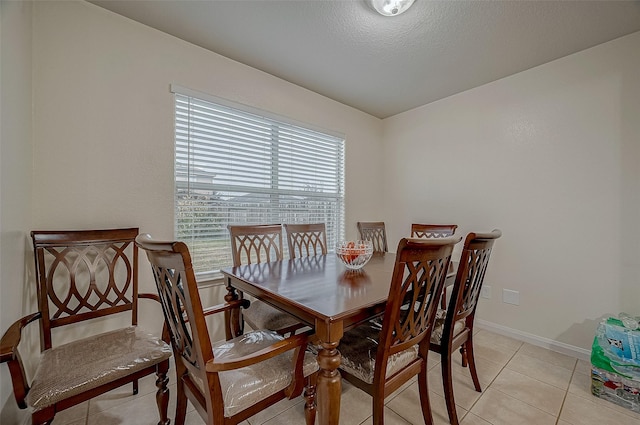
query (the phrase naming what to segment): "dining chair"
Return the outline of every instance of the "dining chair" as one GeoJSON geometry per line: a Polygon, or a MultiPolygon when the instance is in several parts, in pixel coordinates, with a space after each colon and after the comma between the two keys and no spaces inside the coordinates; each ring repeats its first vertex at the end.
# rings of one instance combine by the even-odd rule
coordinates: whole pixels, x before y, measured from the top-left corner
{"type": "Polygon", "coordinates": [[[368,321],[344,333],[338,348],[342,357],[339,369],[344,378],[373,397],[373,425],[382,425],[384,421],[384,399],[414,376],[418,375],[420,402],[425,423],[431,425],[433,421],[429,400],[427,381],[427,359],[429,351],[429,343],[437,309],[437,300],[444,284],[453,248],[462,238],[400,239],[386,307],[383,316],[368,321]]]}
{"type": "Polygon", "coordinates": [[[458,226],[454,224],[452,225],[443,225],[425,224],[421,224],[413,223],[411,226],[411,237],[420,238],[436,238],[447,237],[452,236],[455,232],[458,226]]]}
{"type": "MultiPolygon", "coordinates": [[[[281,224],[271,224],[269,225],[229,225],[228,229],[230,233],[233,264],[234,268],[244,264],[249,264],[283,260],[283,228],[281,224]]],[[[275,330],[284,335],[305,326],[294,317],[260,300],[256,299],[252,301],[248,307],[241,310],[241,317],[253,330],[262,329],[275,330]]]]}
{"type": "MultiPolygon", "coordinates": [[[[411,226],[411,237],[422,238],[439,238],[452,236],[455,232],[458,226],[454,224],[450,225],[421,224],[413,223],[411,226]]],[[[441,299],[441,308],[446,310],[447,302],[447,285],[445,285],[441,299]]]]}
{"type": "Polygon", "coordinates": [[[188,247],[182,242],[165,242],[153,240],[149,235],[141,235],[136,238],[137,245],[147,253],[161,302],[166,324],[170,334],[176,367],[177,385],[176,425],[184,425],[188,400],[205,422],[212,425],[230,425],[239,423],[281,400],[297,398],[305,389],[305,416],[307,425],[313,425],[315,418],[315,389],[318,366],[315,357],[307,351],[308,335],[304,333],[285,338],[275,332],[266,330],[255,330],[235,338],[211,343],[205,316],[221,313],[246,304],[246,300],[236,300],[204,309],[202,305],[188,247]]]}
{"type": "Polygon", "coordinates": [[[452,367],[452,354],[459,346],[462,357],[462,367],[469,367],[470,372],[476,391],[481,392],[481,386],[478,378],[474,356],[473,343],[473,330],[475,314],[479,297],[494,243],[502,234],[500,230],[496,229],[488,233],[469,233],[465,240],[450,300],[446,310],[437,310],[435,324],[431,339],[430,350],[440,353],[444,394],[451,425],[458,425],[453,388],[452,367]]]}
{"type": "MultiPolygon", "coordinates": [[[[156,399],[161,425],[169,423],[167,412],[169,396],[167,372],[169,368],[170,346],[161,339],[137,326],[138,315],[145,312],[138,309],[138,299],[160,300],[156,294],[138,293],[138,251],[134,241],[139,232],[137,228],[120,229],[57,231],[31,231],[34,253],[38,311],[22,318],[9,327],[0,342],[0,362],[8,362],[15,398],[20,408],[30,407],[32,424],[51,424],[57,413],[128,383],[133,383],[133,395],[138,393],[138,379],[156,372],[156,399]],[[27,382],[19,349],[20,340],[24,328],[35,320],[40,324],[40,356],[29,353],[29,357],[38,358],[38,366],[29,386],[27,382]],[[91,329],[116,316],[126,320],[129,325],[96,335],[91,329]],[[60,329],[67,326],[77,338],[60,345],[60,329]]],[[[28,344],[21,349],[30,350],[28,344]]],[[[161,327],[155,333],[161,335],[161,327]]]]}
{"type": "Polygon", "coordinates": [[[357,222],[357,226],[362,240],[367,240],[372,241],[374,253],[378,254],[388,252],[387,237],[386,235],[385,222],[357,222]]]}
{"type": "Polygon", "coordinates": [[[287,238],[289,254],[291,258],[297,258],[301,257],[327,254],[327,244],[325,223],[316,223],[312,224],[283,224],[287,238]]]}

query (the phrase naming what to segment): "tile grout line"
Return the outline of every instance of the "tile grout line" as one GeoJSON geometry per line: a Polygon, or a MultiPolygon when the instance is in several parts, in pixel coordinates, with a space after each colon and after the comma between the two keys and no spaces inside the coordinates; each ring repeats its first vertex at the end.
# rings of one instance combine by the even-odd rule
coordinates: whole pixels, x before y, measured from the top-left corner
{"type": "MultiPolygon", "coordinates": [[[[521,343],[517,350],[514,351],[514,352],[504,365],[500,369],[496,375],[489,383],[486,387],[481,393],[480,397],[474,401],[470,407],[467,411],[467,413],[460,418],[461,422],[467,416],[482,397],[485,393],[485,391],[489,389],[496,379],[500,374],[506,367],[510,361],[511,361],[524,345],[524,343],[521,343]]],[[[480,418],[490,423],[489,421],[484,418],[480,418]]]]}
{"type": "Polygon", "coordinates": [[[572,374],[570,379],[562,401],[561,406],[556,419],[556,425],[558,425],[564,406],[566,400],[571,386],[571,382],[573,381],[574,375],[575,375],[578,363],[578,359],[576,361],[573,368],[572,374]]]}

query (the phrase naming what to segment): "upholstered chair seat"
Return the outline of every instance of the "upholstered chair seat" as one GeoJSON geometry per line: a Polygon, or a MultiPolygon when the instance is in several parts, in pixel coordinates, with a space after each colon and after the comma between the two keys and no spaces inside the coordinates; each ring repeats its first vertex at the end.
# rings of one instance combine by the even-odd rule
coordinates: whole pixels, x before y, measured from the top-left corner
{"type": "MultiPolygon", "coordinates": [[[[442,338],[444,330],[444,325],[447,311],[439,308],[436,314],[436,319],[432,333],[431,338],[431,343],[434,344],[440,345],[442,338]]],[[[455,322],[453,332],[454,336],[458,334],[465,329],[465,323],[464,319],[460,319],[455,322]]]]}
{"type": "MultiPolygon", "coordinates": [[[[342,356],[340,368],[350,374],[369,384],[372,384],[375,376],[375,367],[376,357],[380,339],[380,333],[382,329],[382,319],[377,320],[372,320],[367,323],[345,333],[341,339],[340,352],[342,356]]],[[[387,361],[387,369],[384,378],[388,378],[408,365],[418,357],[418,345],[414,345],[408,349],[391,355],[387,361]]]]}
{"type": "MultiPolygon", "coordinates": [[[[234,370],[226,371],[219,374],[224,403],[225,416],[230,417],[252,406],[261,400],[286,388],[292,380],[292,352],[287,352],[260,363],[234,370]]],[[[274,331],[262,330],[245,333],[241,336],[228,341],[224,340],[211,344],[216,361],[229,362],[269,347],[276,342],[286,339],[274,331]]],[[[315,356],[310,353],[305,353],[303,364],[303,376],[309,376],[318,370],[318,366],[315,356]]],[[[195,381],[204,393],[205,389],[202,382],[197,376],[193,375],[195,381]]]]}
{"type": "Polygon", "coordinates": [[[93,389],[146,368],[170,357],[172,353],[171,347],[163,341],[133,326],[70,342],[44,351],[27,397],[27,403],[36,410],[50,406],[60,401],[93,389]]]}

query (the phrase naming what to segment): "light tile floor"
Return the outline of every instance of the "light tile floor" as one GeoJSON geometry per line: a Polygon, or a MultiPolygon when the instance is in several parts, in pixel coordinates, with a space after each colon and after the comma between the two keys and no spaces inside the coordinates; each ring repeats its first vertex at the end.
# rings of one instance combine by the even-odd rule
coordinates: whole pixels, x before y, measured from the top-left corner
{"type": "MultiPolygon", "coordinates": [[[[590,392],[590,363],[483,330],[478,330],[474,338],[477,365],[483,392],[479,393],[474,390],[468,370],[460,366],[458,353],[454,367],[454,388],[458,413],[462,425],[640,425],[640,415],[607,401],[594,397],[590,392]]],[[[158,420],[155,399],[155,384],[152,376],[141,381],[139,395],[131,396],[131,386],[126,386],[56,415],[53,425],[77,425],[156,424],[158,420]]],[[[390,425],[424,424],[419,403],[418,386],[415,378],[386,399],[385,424],[390,425]]],[[[343,381],[340,423],[344,425],[372,425],[371,398],[365,393],[343,381]]],[[[282,401],[245,421],[243,425],[271,425],[304,424],[303,399],[282,401]]],[[[441,379],[439,355],[430,352],[429,377],[430,396],[435,425],[448,424],[441,379]]],[[[189,403],[187,425],[200,425],[204,422],[189,403]]],[[[172,396],[170,415],[175,411],[175,402],[172,396]]],[[[171,385],[170,390],[175,392],[175,385],[171,385]]]]}

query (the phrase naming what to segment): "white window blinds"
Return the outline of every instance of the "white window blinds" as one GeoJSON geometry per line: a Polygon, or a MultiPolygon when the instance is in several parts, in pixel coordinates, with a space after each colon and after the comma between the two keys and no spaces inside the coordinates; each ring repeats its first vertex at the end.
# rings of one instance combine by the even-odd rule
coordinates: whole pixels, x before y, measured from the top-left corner
{"type": "Polygon", "coordinates": [[[334,247],[344,233],[344,139],[256,113],[185,94],[175,92],[175,237],[189,245],[195,272],[201,275],[215,274],[219,269],[231,265],[230,241],[227,225],[235,224],[326,223],[328,247],[334,247]]]}

